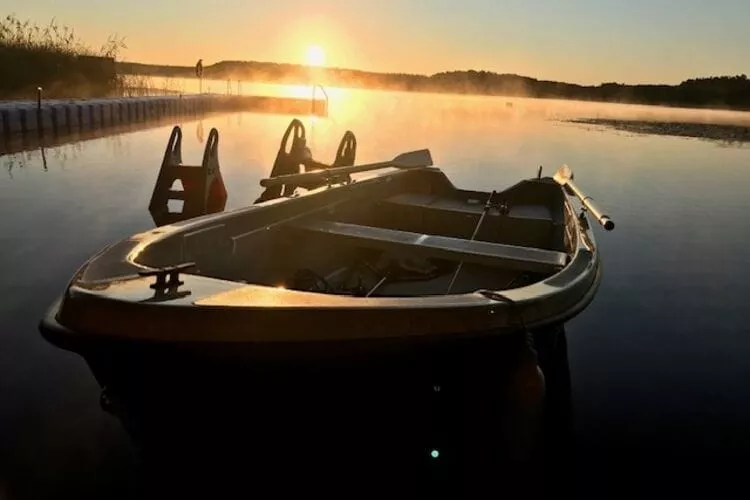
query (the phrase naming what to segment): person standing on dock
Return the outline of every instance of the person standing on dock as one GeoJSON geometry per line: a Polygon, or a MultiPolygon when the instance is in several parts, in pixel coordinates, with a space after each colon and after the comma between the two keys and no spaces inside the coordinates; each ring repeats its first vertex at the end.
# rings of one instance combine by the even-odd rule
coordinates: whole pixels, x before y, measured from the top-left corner
{"type": "Polygon", "coordinates": [[[202,84],[203,68],[202,59],[199,59],[196,65],[195,69],[196,77],[198,77],[199,81],[199,94],[202,94],[202,84]]]}

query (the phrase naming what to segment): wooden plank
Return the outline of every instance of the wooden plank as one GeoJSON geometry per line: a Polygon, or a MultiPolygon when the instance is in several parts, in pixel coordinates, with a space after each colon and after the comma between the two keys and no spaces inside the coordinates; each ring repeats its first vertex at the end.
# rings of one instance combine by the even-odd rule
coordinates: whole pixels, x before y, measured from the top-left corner
{"type": "Polygon", "coordinates": [[[372,248],[387,250],[409,250],[432,257],[533,272],[549,273],[557,271],[567,263],[567,254],[543,249],[508,245],[402,231],[330,221],[309,221],[311,222],[293,224],[293,227],[318,232],[360,243],[372,248]]]}

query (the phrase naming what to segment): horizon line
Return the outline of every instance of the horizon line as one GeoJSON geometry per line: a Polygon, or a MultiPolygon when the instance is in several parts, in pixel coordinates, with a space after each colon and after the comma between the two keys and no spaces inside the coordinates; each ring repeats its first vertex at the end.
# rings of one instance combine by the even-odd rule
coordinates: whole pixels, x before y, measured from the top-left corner
{"type": "MultiPolygon", "coordinates": [[[[502,76],[511,76],[543,82],[561,83],[571,85],[577,85],[583,87],[596,87],[609,84],[615,84],[625,86],[637,86],[641,85],[660,86],[677,86],[686,81],[694,79],[742,76],[744,73],[716,75],[696,75],[684,78],[677,83],[653,82],[646,82],[630,83],[614,81],[601,81],[597,83],[588,83],[572,82],[561,80],[547,79],[516,73],[504,72],[482,69],[469,68],[465,69],[448,69],[429,74],[425,73],[416,73],[394,71],[390,72],[337,66],[330,66],[314,67],[301,63],[272,61],[223,59],[207,65],[203,64],[204,69],[223,63],[256,64],[262,64],[292,66],[298,68],[307,68],[326,71],[330,70],[360,72],[376,75],[400,75],[430,78],[440,74],[457,73],[482,72],[502,76]]],[[[170,64],[123,60],[116,60],[117,63],[176,68],[187,68],[192,69],[196,65],[170,64]]]]}

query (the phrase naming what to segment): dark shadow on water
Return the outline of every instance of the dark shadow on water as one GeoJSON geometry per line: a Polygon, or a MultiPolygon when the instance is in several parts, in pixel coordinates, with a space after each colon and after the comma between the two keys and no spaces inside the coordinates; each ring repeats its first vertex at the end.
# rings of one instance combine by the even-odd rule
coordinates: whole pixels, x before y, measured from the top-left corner
{"type": "MultiPolygon", "coordinates": [[[[671,420],[654,416],[648,429],[613,430],[596,425],[574,432],[567,340],[564,334],[540,347],[539,361],[545,368],[546,396],[542,420],[531,440],[523,440],[521,449],[538,438],[542,446],[530,457],[521,453],[519,460],[494,461],[490,471],[472,462],[469,467],[450,458],[466,434],[448,424],[466,407],[467,393],[444,379],[440,395],[446,403],[416,395],[411,399],[396,385],[396,404],[376,406],[376,411],[367,415],[355,412],[357,405],[385,395],[376,389],[386,381],[352,377],[349,397],[332,399],[307,379],[267,380],[268,385],[291,390],[257,394],[248,383],[247,392],[235,392],[235,401],[250,401],[241,411],[228,413],[218,404],[200,405],[165,417],[170,419],[152,454],[132,442],[116,418],[99,407],[99,389],[80,357],[50,347],[34,362],[47,364],[58,376],[48,389],[30,394],[5,393],[16,405],[28,407],[28,413],[0,422],[5,429],[15,429],[13,436],[0,435],[0,490],[7,499],[48,498],[235,498],[239,495],[268,498],[345,492],[350,498],[397,496],[452,498],[486,498],[491,490],[499,497],[538,498],[608,498],[631,494],[643,498],[692,492],[721,493],[742,482],[744,458],[742,444],[721,443],[719,451],[708,445],[692,448],[666,437],[680,434],[671,420]],[[703,454],[707,452],[723,458],[708,463],[703,454]],[[290,397],[296,391],[304,396],[301,400],[290,397]],[[441,454],[435,459],[430,456],[433,448],[441,454]]],[[[523,381],[532,365],[496,358],[505,375],[480,388],[483,401],[511,392],[519,396],[491,419],[485,411],[471,411],[464,423],[473,436],[488,439],[504,427],[511,434],[523,431],[524,425],[508,427],[508,421],[528,424],[537,404],[521,397],[529,392],[523,381]]],[[[680,418],[685,436],[693,436],[712,421],[699,418],[680,418]]],[[[746,434],[746,425],[738,421],[736,428],[727,430],[727,436],[746,434]]],[[[15,312],[14,318],[35,316],[32,306],[15,312]]],[[[31,335],[30,321],[17,321],[31,335]]],[[[446,378],[461,373],[446,371],[446,378]]]]}
{"type": "MultiPolygon", "coordinates": [[[[428,379],[421,367],[397,367],[398,379],[354,368],[344,380],[338,375],[307,377],[300,373],[254,382],[239,381],[231,387],[192,387],[184,393],[178,388],[137,411],[156,417],[147,424],[128,422],[134,440],[128,439],[118,423],[97,406],[98,392],[94,383],[86,383],[64,399],[82,399],[81,404],[58,408],[60,415],[51,412],[35,417],[51,423],[57,418],[89,425],[53,425],[44,455],[26,456],[35,439],[20,437],[0,454],[7,498],[234,498],[238,495],[265,498],[293,495],[344,495],[356,498],[377,496],[483,497],[488,493],[536,498],[563,493],[571,427],[565,336],[546,360],[552,371],[547,376],[546,412],[543,416],[535,387],[536,362],[519,354],[512,342],[491,368],[496,377],[483,377],[478,385],[463,378],[477,366],[457,358],[457,366],[443,369],[439,386],[421,387],[428,379]],[[64,435],[66,427],[77,427],[69,437],[64,435]]],[[[195,380],[210,375],[198,373],[195,380]]]]}
{"type": "MultiPolygon", "coordinates": [[[[373,495],[446,496],[520,495],[529,499],[562,493],[565,486],[561,481],[572,435],[566,346],[563,332],[555,353],[548,353],[544,362],[549,368],[546,402],[539,390],[536,360],[521,353],[523,339],[487,343],[484,355],[468,354],[460,344],[453,346],[448,357],[436,352],[428,364],[410,355],[381,362],[368,355],[367,366],[343,361],[345,372],[293,368],[286,375],[256,374],[228,387],[194,387],[186,394],[172,384],[174,392],[137,410],[129,425],[141,452],[139,483],[142,491],[157,499],[165,495],[231,497],[238,491],[265,496],[349,494],[354,498],[373,495]],[[170,409],[156,411],[156,418],[167,424],[144,424],[144,416],[166,401],[170,409]]],[[[182,370],[178,362],[171,369],[182,370]]]]}
{"type": "Polygon", "coordinates": [[[627,120],[592,118],[569,120],[569,122],[586,125],[602,126],[625,132],[648,135],[658,135],[695,138],[713,141],[725,146],[743,146],[750,143],[750,126],[713,123],[679,122],[673,122],[638,120],[627,120]]]}

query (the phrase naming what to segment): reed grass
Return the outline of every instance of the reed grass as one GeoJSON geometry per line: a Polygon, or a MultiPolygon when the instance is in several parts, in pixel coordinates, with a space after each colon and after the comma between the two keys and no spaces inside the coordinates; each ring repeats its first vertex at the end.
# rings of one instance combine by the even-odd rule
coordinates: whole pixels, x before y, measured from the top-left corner
{"type": "Polygon", "coordinates": [[[13,69],[0,75],[0,98],[11,99],[30,99],[35,97],[37,87],[43,87],[44,97],[89,97],[111,95],[119,87],[114,61],[126,46],[123,38],[112,34],[99,48],[93,48],[77,35],[74,29],[60,24],[54,19],[44,26],[27,20],[23,21],[11,13],[0,19],[0,67],[13,69]]]}
{"type": "Polygon", "coordinates": [[[46,52],[70,56],[95,56],[116,58],[122,50],[127,48],[124,37],[116,35],[110,35],[100,48],[95,50],[77,36],[74,29],[58,23],[54,18],[46,25],[40,25],[29,20],[22,21],[12,13],[0,19],[0,46],[8,47],[30,51],[46,52]]]}

